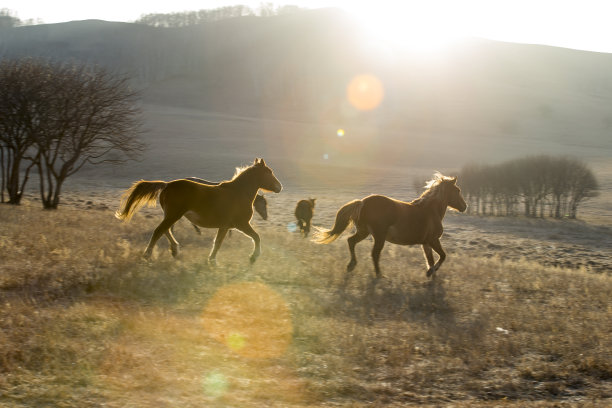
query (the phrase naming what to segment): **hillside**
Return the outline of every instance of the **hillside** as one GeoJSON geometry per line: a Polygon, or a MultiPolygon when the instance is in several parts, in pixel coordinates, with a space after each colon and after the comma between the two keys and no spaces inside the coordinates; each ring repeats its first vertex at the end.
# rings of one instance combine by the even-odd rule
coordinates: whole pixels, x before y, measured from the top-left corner
{"type": "MultiPolygon", "coordinates": [[[[68,23],[14,28],[0,32],[0,57],[37,56],[86,61],[103,65],[132,76],[136,86],[143,89],[145,140],[151,147],[142,161],[117,169],[98,168],[76,175],[88,179],[114,177],[122,187],[135,178],[200,176],[216,179],[229,177],[234,166],[247,163],[257,156],[269,158],[288,184],[296,187],[335,186],[349,168],[356,175],[368,177],[368,185],[393,191],[400,177],[406,185],[422,174],[431,175],[434,170],[452,171],[472,161],[491,163],[532,154],[571,155],[587,161],[594,169],[604,191],[611,191],[612,117],[609,108],[612,101],[612,55],[535,45],[514,44],[476,39],[466,40],[437,55],[412,54],[375,46],[345,14],[332,8],[271,17],[244,17],[218,21],[185,28],[156,28],[135,24],[98,21],[77,21],[68,23]],[[376,76],[385,87],[381,105],[367,113],[356,110],[346,100],[346,86],[355,75],[365,73],[376,76]],[[336,137],[336,129],[345,129],[345,138],[336,137]]],[[[609,210],[611,201],[604,197],[600,207],[609,210]]]]}
{"type": "Polygon", "coordinates": [[[595,145],[604,141],[598,134],[612,130],[612,117],[605,108],[612,95],[612,55],[542,46],[513,44],[473,39],[458,43],[439,55],[412,54],[375,46],[348,16],[337,10],[324,9],[272,17],[247,17],[224,20],[183,28],[156,28],[135,24],[95,21],[80,21],[58,24],[21,27],[3,31],[0,37],[0,57],[37,56],[94,62],[131,75],[146,89],[145,97],[148,102],[242,115],[346,122],[385,119],[386,126],[423,131],[458,130],[494,129],[499,136],[514,136],[536,127],[543,127],[563,140],[582,136],[584,143],[595,145]],[[385,93],[382,105],[369,115],[359,114],[344,106],[345,88],[352,77],[363,73],[373,74],[383,81],[385,93]],[[574,122],[588,123],[587,132],[574,122]]]}

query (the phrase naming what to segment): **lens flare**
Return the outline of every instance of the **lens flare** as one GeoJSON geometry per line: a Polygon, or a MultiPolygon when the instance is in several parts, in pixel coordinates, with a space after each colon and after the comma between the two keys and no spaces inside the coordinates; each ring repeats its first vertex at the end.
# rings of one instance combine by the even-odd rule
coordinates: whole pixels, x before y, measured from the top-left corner
{"type": "Polygon", "coordinates": [[[344,129],[341,129],[341,128],[337,130],[337,135],[338,137],[342,137],[346,134],[345,133],[344,129]]]}
{"type": "Polygon", "coordinates": [[[251,282],[243,282],[223,287],[211,298],[202,314],[202,322],[206,331],[216,340],[224,344],[232,351],[244,357],[253,358],[268,358],[277,357],[284,354],[291,341],[292,327],[289,307],[282,297],[267,286],[261,283],[251,282]]]}
{"type": "Polygon", "coordinates": [[[211,372],[204,377],[202,381],[202,385],[204,392],[206,395],[214,398],[218,398],[224,395],[228,388],[228,382],[226,378],[223,374],[216,372],[211,372]]]}
{"type": "Polygon", "coordinates": [[[375,76],[368,74],[361,75],[358,75],[353,78],[347,87],[347,99],[352,106],[361,111],[367,111],[372,110],[378,107],[382,101],[384,96],[384,90],[382,82],[375,76]]]}
{"type": "Polygon", "coordinates": [[[245,338],[242,334],[238,333],[232,333],[228,336],[227,341],[227,343],[228,347],[234,351],[238,352],[239,351],[244,347],[246,343],[246,339],[245,338]]]}

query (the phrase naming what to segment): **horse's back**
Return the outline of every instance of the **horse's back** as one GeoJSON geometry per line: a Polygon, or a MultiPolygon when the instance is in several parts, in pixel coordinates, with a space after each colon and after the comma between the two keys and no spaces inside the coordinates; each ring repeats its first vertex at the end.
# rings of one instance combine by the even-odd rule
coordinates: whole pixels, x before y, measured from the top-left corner
{"type": "Polygon", "coordinates": [[[384,226],[389,226],[398,224],[411,223],[415,222],[419,217],[419,209],[407,202],[399,200],[383,195],[371,195],[362,199],[362,207],[359,218],[369,224],[384,226]]]}
{"type": "Polygon", "coordinates": [[[197,210],[203,207],[208,208],[220,207],[218,209],[223,209],[223,203],[216,205],[220,201],[224,202],[229,200],[225,195],[222,188],[217,185],[208,185],[184,179],[170,181],[160,197],[160,202],[163,207],[170,205],[186,210],[197,210]]]}

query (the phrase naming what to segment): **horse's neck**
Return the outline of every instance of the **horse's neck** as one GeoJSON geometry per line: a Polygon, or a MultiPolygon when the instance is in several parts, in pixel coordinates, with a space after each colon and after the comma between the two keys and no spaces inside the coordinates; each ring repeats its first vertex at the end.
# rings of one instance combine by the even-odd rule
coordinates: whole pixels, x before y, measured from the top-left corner
{"type": "Polygon", "coordinates": [[[448,204],[446,200],[442,199],[443,200],[435,198],[426,204],[432,209],[434,213],[438,215],[440,219],[443,219],[445,215],[447,208],[448,204]]]}
{"type": "Polygon", "coordinates": [[[241,192],[247,196],[254,199],[259,189],[258,183],[253,182],[252,177],[248,174],[242,173],[229,183],[232,187],[241,192]]]}

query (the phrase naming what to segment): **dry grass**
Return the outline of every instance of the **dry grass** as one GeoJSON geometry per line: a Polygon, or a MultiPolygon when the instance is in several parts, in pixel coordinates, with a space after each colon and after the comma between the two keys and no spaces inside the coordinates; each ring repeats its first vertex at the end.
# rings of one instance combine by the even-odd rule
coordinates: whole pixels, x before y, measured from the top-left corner
{"type": "Polygon", "coordinates": [[[352,277],[345,279],[343,271],[349,255],[343,239],[329,246],[318,246],[277,227],[262,227],[263,254],[254,266],[249,266],[250,240],[234,232],[218,254],[218,266],[210,269],[205,260],[212,241],[211,231],[199,237],[184,223],[175,231],[184,248],[180,261],[173,260],[162,242],[152,262],[146,263],[139,258],[156,220],[138,214],[130,225],[114,220],[111,210],[77,210],[65,207],[50,213],[37,208],[0,206],[0,303],[0,405],[10,407],[32,406],[85,407],[315,406],[418,405],[470,407],[517,406],[609,406],[612,402],[612,279],[609,275],[547,267],[533,262],[470,257],[448,247],[449,258],[434,282],[424,277],[424,262],[419,249],[386,245],[382,263],[385,280],[373,281],[367,241],[357,248],[359,264],[352,277]]]}

